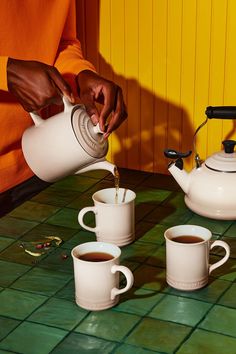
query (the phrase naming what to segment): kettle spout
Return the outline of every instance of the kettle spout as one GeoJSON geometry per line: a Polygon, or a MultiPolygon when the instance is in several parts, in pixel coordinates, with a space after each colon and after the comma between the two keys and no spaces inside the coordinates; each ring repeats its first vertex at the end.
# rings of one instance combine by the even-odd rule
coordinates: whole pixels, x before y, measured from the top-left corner
{"type": "Polygon", "coordinates": [[[116,165],[115,167],[115,165],[111,163],[106,160],[98,160],[100,161],[91,164],[80,169],[75,173],[78,174],[94,170],[100,170],[98,169],[105,170],[106,170],[110,172],[115,176],[116,165]]]}
{"type": "Polygon", "coordinates": [[[190,176],[184,169],[181,169],[174,164],[176,163],[173,162],[168,169],[169,171],[176,181],[180,186],[185,193],[186,194],[187,194],[189,190],[189,186],[190,176]]]}

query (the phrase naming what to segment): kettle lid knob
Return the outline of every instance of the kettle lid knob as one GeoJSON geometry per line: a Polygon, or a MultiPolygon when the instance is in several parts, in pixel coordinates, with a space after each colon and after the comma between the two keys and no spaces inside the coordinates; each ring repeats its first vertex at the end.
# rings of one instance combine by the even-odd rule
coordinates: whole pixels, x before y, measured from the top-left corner
{"type": "Polygon", "coordinates": [[[234,140],[225,140],[221,143],[223,144],[225,153],[232,153],[234,152],[234,148],[236,144],[236,141],[234,140]]]}

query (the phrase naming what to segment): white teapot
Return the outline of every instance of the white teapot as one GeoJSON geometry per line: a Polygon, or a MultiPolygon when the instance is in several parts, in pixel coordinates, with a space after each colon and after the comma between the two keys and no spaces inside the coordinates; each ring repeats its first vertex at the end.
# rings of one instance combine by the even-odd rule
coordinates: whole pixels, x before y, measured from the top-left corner
{"type": "Polygon", "coordinates": [[[109,171],[114,175],[116,166],[112,164],[105,159],[108,149],[108,140],[103,138],[103,133],[100,129],[98,124],[94,126],[83,105],[71,105],[67,99],[63,97],[64,107],[64,111],[44,120],[40,116],[35,113],[30,113],[34,123],[34,125],[26,129],[22,137],[22,150],[26,161],[33,172],[41,179],[47,182],[54,182],[70,175],[77,174],[96,169],[103,169],[109,171]]]}
{"type": "MultiPolygon", "coordinates": [[[[164,151],[165,156],[169,158],[176,159],[169,164],[168,169],[177,182],[185,193],[185,202],[188,207],[199,215],[215,219],[232,220],[236,219],[236,153],[234,149],[236,141],[232,140],[223,140],[224,150],[215,153],[202,162],[195,150],[195,155],[196,167],[188,174],[183,168],[183,158],[190,156],[191,152],[183,153],[168,149],[164,151]]],[[[196,130],[194,137],[201,127],[207,122],[208,118],[236,118],[236,107],[207,107],[206,113],[207,117],[206,121],[196,130]]]]}

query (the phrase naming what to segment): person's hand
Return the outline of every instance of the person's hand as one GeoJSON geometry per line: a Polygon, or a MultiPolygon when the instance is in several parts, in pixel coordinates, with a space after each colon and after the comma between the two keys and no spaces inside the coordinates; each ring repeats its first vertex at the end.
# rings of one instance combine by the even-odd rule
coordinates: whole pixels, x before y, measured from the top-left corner
{"type": "Polygon", "coordinates": [[[61,97],[63,95],[68,98],[71,103],[74,103],[74,98],[70,87],[55,67],[36,61],[28,61],[9,58],[7,65],[7,70],[8,90],[14,95],[25,110],[29,112],[36,111],[51,104],[59,104],[62,102],[61,97]]]}
{"type": "Polygon", "coordinates": [[[78,91],[80,98],[93,122],[95,124],[99,122],[99,126],[104,133],[104,137],[107,138],[112,131],[118,128],[123,121],[127,118],[127,114],[126,107],[124,102],[121,88],[113,82],[105,79],[101,77],[97,74],[89,70],[84,70],[77,75],[77,79],[78,91]],[[96,102],[103,105],[100,113],[97,107],[96,102]],[[110,115],[109,123],[107,120],[110,115]]]}

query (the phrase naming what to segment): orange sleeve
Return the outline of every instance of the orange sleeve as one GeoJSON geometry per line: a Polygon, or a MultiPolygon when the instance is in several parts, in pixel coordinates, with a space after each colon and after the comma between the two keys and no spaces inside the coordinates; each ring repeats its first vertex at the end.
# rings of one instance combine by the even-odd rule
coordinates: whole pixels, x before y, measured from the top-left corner
{"type": "Polygon", "coordinates": [[[70,6],[67,18],[60,43],[55,64],[56,67],[59,71],[69,82],[75,94],[76,92],[75,76],[80,72],[84,70],[88,70],[95,71],[94,66],[88,61],[84,59],[80,42],[76,37],[76,19],[75,4],[74,0],[72,0],[70,6]]]}
{"type": "Polygon", "coordinates": [[[7,91],[8,91],[7,78],[7,67],[8,57],[6,56],[0,56],[0,90],[7,91]]]}

